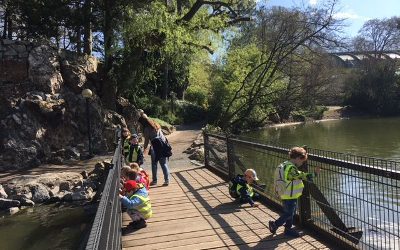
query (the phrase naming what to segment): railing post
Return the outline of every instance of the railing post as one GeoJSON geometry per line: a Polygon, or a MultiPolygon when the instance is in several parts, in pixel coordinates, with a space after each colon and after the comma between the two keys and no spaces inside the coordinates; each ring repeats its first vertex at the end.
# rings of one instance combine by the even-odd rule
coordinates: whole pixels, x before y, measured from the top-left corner
{"type": "Polygon", "coordinates": [[[233,178],[235,175],[235,170],[234,157],[234,153],[232,141],[230,139],[228,135],[226,138],[227,151],[228,169],[228,176],[229,180],[233,178]]]}
{"type": "Polygon", "coordinates": [[[204,148],[204,162],[206,167],[209,167],[209,139],[208,135],[206,131],[203,131],[204,148]]]}
{"type": "MultiPolygon", "coordinates": [[[[304,187],[302,195],[299,200],[299,205],[300,225],[305,226],[310,219],[311,221],[311,201],[309,185],[308,185],[307,181],[304,181],[304,187]]],[[[308,172],[308,166],[307,162],[305,163],[299,167],[299,170],[304,172],[308,172]]]]}

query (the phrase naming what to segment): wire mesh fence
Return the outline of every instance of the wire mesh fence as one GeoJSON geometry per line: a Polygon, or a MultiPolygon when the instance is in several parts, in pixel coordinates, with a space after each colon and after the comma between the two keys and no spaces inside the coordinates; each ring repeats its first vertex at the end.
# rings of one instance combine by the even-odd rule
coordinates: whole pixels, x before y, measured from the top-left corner
{"type": "MultiPolygon", "coordinates": [[[[374,158],[358,156],[309,148],[307,148],[309,159],[306,165],[301,167],[301,170],[312,172],[318,167],[323,169],[313,182],[305,182],[305,189],[301,198],[298,213],[301,224],[318,230],[350,247],[358,249],[400,249],[400,224],[399,220],[400,182],[399,162],[389,161],[374,158]]],[[[235,138],[227,138],[223,136],[205,133],[205,155],[207,166],[215,167],[228,176],[233,176],[242,172],[247,168],[252,168],[256,170],[260,179],[260,185],[256,186],[260,193],[273,202],[280,205],[280,200],[275,194],[273,187],[273,176],[275,169],[279,164],[288,159],[288,151],[293,145],[286,145],[280,144],[268,145],[235,138]]]]}
{"type": "Polygon", "coordinates": [[[122,244],[121,241],[121,227],[122,223],[121,214],[121,205],[118,194],[118,190],[120,179],[120,171],[123,163],[122,150],[121,131],[119,130],[116,137],[118,142],[116,150],[115,150],[112,162],[113,166],[108,172],[108,175],[103,190],[98,190],[98,192],[102,192],[102,194],[92,227],[85,250],[93,250],[106,249],[117,250],[121,249],[122,244]]]}

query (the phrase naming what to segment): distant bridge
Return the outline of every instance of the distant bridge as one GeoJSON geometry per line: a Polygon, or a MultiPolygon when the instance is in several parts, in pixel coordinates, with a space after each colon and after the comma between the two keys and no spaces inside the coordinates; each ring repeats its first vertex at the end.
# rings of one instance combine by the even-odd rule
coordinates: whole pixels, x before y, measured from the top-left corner
{"type": "Polygon", "coordinates": [[[340,52],[330,53],[336,60],[336,61],[340,66],[349,68],[354,67],[359,67],[362,63],[363,61],[372,59],[395,60],[400,60],[400,50],[395,50],[391,51],[384,51],[380,52],[374,51],[360,51],[344,52],[340,52]]]}

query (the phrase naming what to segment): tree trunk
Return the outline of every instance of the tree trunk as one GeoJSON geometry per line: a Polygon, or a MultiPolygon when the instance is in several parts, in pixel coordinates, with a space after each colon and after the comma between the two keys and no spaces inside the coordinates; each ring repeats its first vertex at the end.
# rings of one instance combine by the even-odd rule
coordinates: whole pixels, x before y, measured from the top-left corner
{"type": "Polygon", "coordinates": [[[76,28],[76,51],[79,56],[82,52],[81,35],[81,27],[79,26],[77,27],[76,28]]]}
{"type": "Polygon", "coordinates": [[[6,19],[7,25],[7,38],[11,40],[12,40],[13,27],[12,18],[12,13],[10,13],[10,10],[8,6],[6,12],[8,13],[7,16],[7,21],[6,19]]]}
{"type": "MultiPolygon", "coordinates": [[[[7,7],[5,7],[4,20],[3,24],[4,23],[2,38],[5,39],[7,38],[8,24],[8,18],[9,12],[7,7]]],[[[4,6],[6,6],[7,2],[5,2],[4,6]]]]}
{"type": "Polygon", "coordinates": [[[177,0],[177,11],[179,16],[182,15],[182,11],[183,5],[182,0],[177,0]]]}
{"type": "Polygon", "coordinates": [[[112,62],[113,62],[112,53],[112,48],[114,43],[115,37],[113,28],[114,16],[114,8],[117,0],[105,0],[105,15],[104,32],[103,30],[104,38],[104,50],[105,54],[104,63],[104,74],[102,90],[102,100],[106,108],[113,110],[117,109],[116,108],[116,84],[111,76],[112,62]]]}
{"type": "Polygon", "coordinates": [[[84,50],[84,54],[88,55],[92,55],[92,43],[93,39],[92,32],[92,26],[91,19],[92,9],[91,0],[86,0],[84,6],[84,50]]]}
{"type": "Polygon", "coordinates": [[[168,59],[166,59],[164,67],[164,80],[163,87],[162,98],[165,100],[167,100],[168,96],[169,82],[169,68],[168,59]]]}

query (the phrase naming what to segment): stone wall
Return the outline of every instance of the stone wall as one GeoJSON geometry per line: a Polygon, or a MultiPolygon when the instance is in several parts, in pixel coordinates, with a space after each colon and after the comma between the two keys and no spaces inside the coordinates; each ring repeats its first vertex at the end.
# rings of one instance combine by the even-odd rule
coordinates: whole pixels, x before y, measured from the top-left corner
{"type": "Polygon", "coordinates": [[[34,44],[27,42],[17,41],[4,39],[0,41],[0,84],[3,85],[3,83],[20,83],[28,80],[28,57],[30,52],[33,48],[34,44]]]}
{"type": "Polygon", "coordinates": [[[30,52],[34,47],[34,43],[3,39],[2,41],[0,38],[0,96],[5,97],[18,96],[24,93],[33,89],[29,81],[29,77],[28,68],[29,70],[28,57],[30,52]]]}

